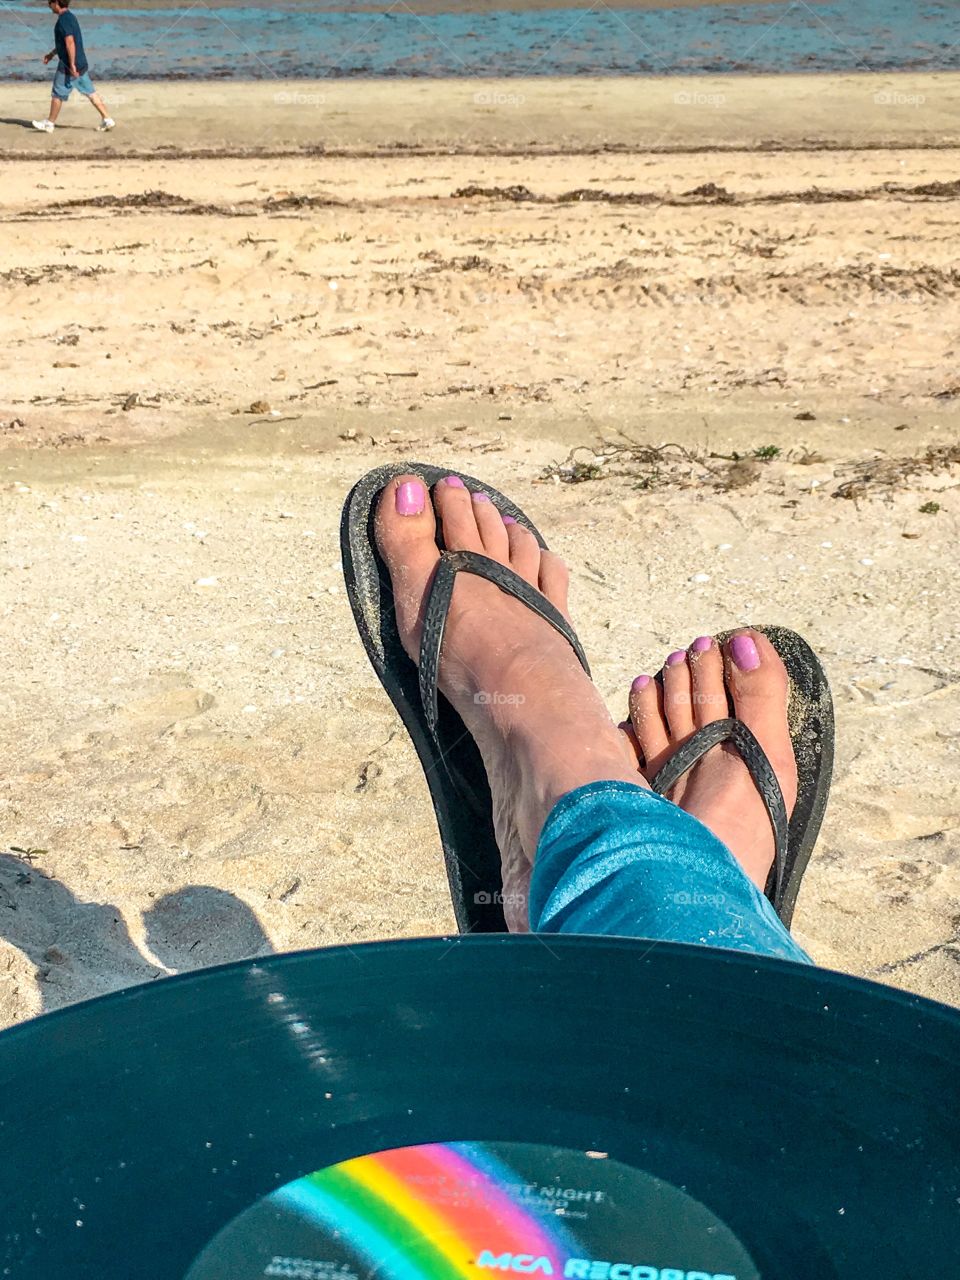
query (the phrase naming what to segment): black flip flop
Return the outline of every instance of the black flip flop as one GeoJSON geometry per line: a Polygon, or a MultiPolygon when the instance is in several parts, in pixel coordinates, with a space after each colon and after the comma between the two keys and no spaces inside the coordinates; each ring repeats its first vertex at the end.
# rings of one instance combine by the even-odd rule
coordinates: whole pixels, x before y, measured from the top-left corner
{"type": "Polygon", "coordinates": [[[462,933],[506,932],[502,900],[501,858],[495,835],[490,790],[480,753],[458,714],[437,692],[437,675],[444,627],[457,572],[483,577],[526,604],[566,638],[589,675],[588,665],[577,637],[565,619],[546,598],[508,568],[478,553],[446,551],[438,539],[442,555],[425,608],[419,668],[410,660],[402,646],[397,627],[389,574],[376,547],[373,522],[377,500],[384,487],[399,474],[418,475],[429,492],[440,479],[457,474],[470,491],[485,493],[502,513],[510,516],[534,533],[542,549],[547,544],[527,516],[505,496],[475,478],[415,462],[381,467],[368,473],[349,493],[341,518],[341,551],[347,591],[357,626],[370,661],[410,734],[424,770],[436,814],[457,925],[462,933]]]}
{"type": "MultiPolygon", "coordinates": [[[[663,795],[712,748],[722,742],[729,742],[741,755],[765,804],[775,836],[775,859],[765,891],[786,927],[790,928],[799,889],[822,823],[831,785],[834,753],[834,712],[828,681],[821,664],[809,645],[796,633],[777,626],[758,626],[751,628],[765,635],[784,662],[790,681],[788,721],[798,772],[798,798],[789,821],[779,782],[759,742],[745,724],[732,716],[701,728],[667,762],[651,782],[652,789],[663,795]]],[[[716,640],[721,646],[733,633],[719,635],[716,640]]]]}
{"type": "MultiPolygon", "coordinates": [[[[544,617],[568,640],[588,674],[590,669],[574,631],[548,601],[505,566],[475,553],[444,551],[425,610],[419,669],[406,655],[397,632],[389,575],[376,547],[372,521],[376,502],[384,486],[398,474],[418,474],[428,489],[451,472],[420,463],[380,467],[363,478],[348,495],[341,520],[341,549],[347,589],[357,626],[373,667],[406,725],[425,771],[438,822],[456,920],[461,932],[501,932],[506,929],[502,905],[501,861],[494,830],[489,786],[479,751],[459,716],[437,693],[437,675],[443,631],[457,571],[485,577],[544,617]]],[[[765,892],[785,925],[790,926],[801,881],[820,830],[831,784],[834,748],[834,715],[828,680],[815,654],[801,637],[782,627],[755,627],[768,637],[786,666],[790,682],[788,719],[798,771],[798,798],[789,821],[777,777],[753,733],[732,715],[700,730],[679,749],[651,783],[654,790],[664,794],[715,745],[727,741],[739,751],[765,803],[775,836],[775,860],[765,892]]],[[[476,478],[458,476],[471,491],[486,493],[502,513],[527,526],[545,549],[546,543],[530,520],[510,500],[476,478]]],[[[721,645],[732,632],[716,637],[721,645]]]]}

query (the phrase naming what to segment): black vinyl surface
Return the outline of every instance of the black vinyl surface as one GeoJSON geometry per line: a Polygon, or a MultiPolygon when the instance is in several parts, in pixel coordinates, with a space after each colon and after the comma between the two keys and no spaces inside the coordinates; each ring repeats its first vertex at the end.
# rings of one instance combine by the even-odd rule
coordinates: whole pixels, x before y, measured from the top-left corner
{"type": "Polygon", "coordinates": [[[396,942],[271,957],[156,982],[46,1016],[0,1034],[0,1275],[32,1280],[182,1280],[195,1258],[226,1224],[269,1192],[309,1172],[369,1152],[432,1142],[537,1143],[585,1152],[598,1151],[683,1189],[721,1218],[749,1250],[763,1278],[904,1278],[954,1275],[960,1242],[960,1013],[922,999],[829,972],[751,956],[637,940],[490,936],[396,942]]]}

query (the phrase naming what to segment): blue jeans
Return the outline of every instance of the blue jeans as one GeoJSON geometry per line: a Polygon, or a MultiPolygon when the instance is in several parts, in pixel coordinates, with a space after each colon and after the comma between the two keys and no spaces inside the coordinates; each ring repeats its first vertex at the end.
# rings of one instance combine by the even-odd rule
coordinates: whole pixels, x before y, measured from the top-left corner
{"type": "Polygon", "coordinates": [[[622,781],[592,783],[563,797],[552,810],[541,834],[530,887],[530,928],[535,932],[629,936],[752,952],[812,964],[778,918],[771,903],[746,876],[726,846],[699,821],[654,792],[622,781]]]}

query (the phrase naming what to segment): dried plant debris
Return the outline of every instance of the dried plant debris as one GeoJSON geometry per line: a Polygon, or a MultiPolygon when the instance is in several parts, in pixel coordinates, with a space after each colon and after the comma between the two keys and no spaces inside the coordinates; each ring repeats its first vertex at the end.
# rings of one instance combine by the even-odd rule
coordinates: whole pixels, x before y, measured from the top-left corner
{"type": "Polygon", "coordinates": [[[496,265],[490,260],[475,254],[451,258],[446,258],[435,250],[431,250],[419,254],[419,259],[431,264],[425,269],[425,273],[432,273],[444,271],[458,271],[463,272],[476,271],[491,272],[496,269],[496,265]]]}
{"type": "Polygon", "coordinates": [[[112,209],[141,208],[155,209],[160,208],[181,207],[194,202],[175,194],[160,190],[151,190],[122,195],[106,194],[57,202],[53,207],[60,210],[87,208],[108,208],[112,209]]]}
{"type": "Polygon", "coordinates": [[[602,439],[596,446],[579,446],[571,450],[565,459],[546,467],[540,479],[571,484],[616,477],[629,479],[637,489],[702,487],[708,486],[717,490],[737,489],[752,483],[760,477],[764,463],[780,452],[773,446],[762,447],[747,457],[738,454],[722,455],[704,450],[690,449],[675,443],[651,445],[624,437],[617,440],[602,439]]]}
{"type": "MultiPolygon", "coordinates": [[[[789,482],[790,471],[770,466],[776,462],[797,466],[826,464],[822,455],[803,447],[786,451],[773,444],[758,445],[748,452],[724,454],[670,443],[656,444],[642,443],[625,436],[614,439],[601,439],[594,445],[576,446],[563,460],[548,465],[538,478],[569,485],[616,478],[630,481],[633,488],[644,490],[694,487],[726,492],[745,488],[761,480],[764,474],[780,483],[789,482]]],[[[960,444],[931,447],[919,455],[879,458],[836,466],[834,476],[841,481],[832,496],[847,499],[890,495],[932,476],[941,475],[960,464],[960,444]]],[[[929,503],[922,510],[934,514],[935,503],[929,503]]],[[[811,487],[803,485],[800,492],[811,493],[811,487]]]]}
{"type": "Polygon", "coordinates": [[[497,199],[518,202],[537,202],[544,198],[536,196],[527,186],[519,184],[508,187],[483,187],[476,184],[457,189],[453,194],[453,198],[460,198],[469,199],[478,198],[497,199]]]}
{"type": "Polygon", "coordinates": [[[273,197],[269,197],[263,206],[265,212],[276,212],[280,211],[335,207],[342,206],[344,202],[329,196],[323,195],[318,196],[293,193],[286,193],[273,197]]]}
{"type": "Polygon", "coordinates": [[[887,495],[910,487],[912,482],[921,478],[942,474],[960,463],[960,444],[928,447],[922,454],[896,457],[883,456],[855,464],[850,475],[836,489],[834,496],[847,499],[887,495]]]}
{"type": "Polygon", "coordinates": [[[164,211],[175,214],[206,215],[230,217],[252,217],[258,213],[271,214],[342,206],[344,202],[331,196],[289,192],[278,193],[260,202],[248,200],[226,205],[203,203],[162,189],[128,194],[104,194],[57,202],[43,209],[26,211],[23,217],[38,217],[89,210],[134,211],[164,211]]]}
{"type": "Polygon", "coordinates": [[[0,282],[30,286],[41,284],[59,283],[66,280],[88,279],[108,274],[107,268],[97,266],[81,267],[70,264],[55,263],[44,265],[34,268],[20,267],[0,272],[0,282]]]}
{"type": "Polygon", "coordinates": [[[936,182],[913,186],[889,182],[869,188],[824,190],[817,187],[789,191],[736,194],[710,181],[685,192],[619,192],[596,188],[581,188],[551,196],[538,194],[521,184],[508,187],[485,187],[474,183],[453,191],[454,199],[488,199],[522,202],[559,204],[585,202],[621,205],[765,205],[787,203],[809,204],[846,203],[880,199],[952,200],[960,197],[960,179],[948,182],[936,182]]]}

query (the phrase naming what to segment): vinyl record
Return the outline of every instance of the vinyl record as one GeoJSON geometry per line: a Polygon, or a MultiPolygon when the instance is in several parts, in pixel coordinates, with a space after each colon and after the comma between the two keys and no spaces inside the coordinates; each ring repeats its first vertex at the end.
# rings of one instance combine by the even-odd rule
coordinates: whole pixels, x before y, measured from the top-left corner
{"type": "Polygon", "coordinates": [[[944,1006],[828,972],[740,954],[632,940],[494,936],[389,943],[273,957],[157,982],[49,1015],[0,1035],[0,1275],[31,1280],[481,1280],[487,1275],[582,1280],[902,1280],[953,1276],[960,1244],[960,1015],[944,1006]]]}

